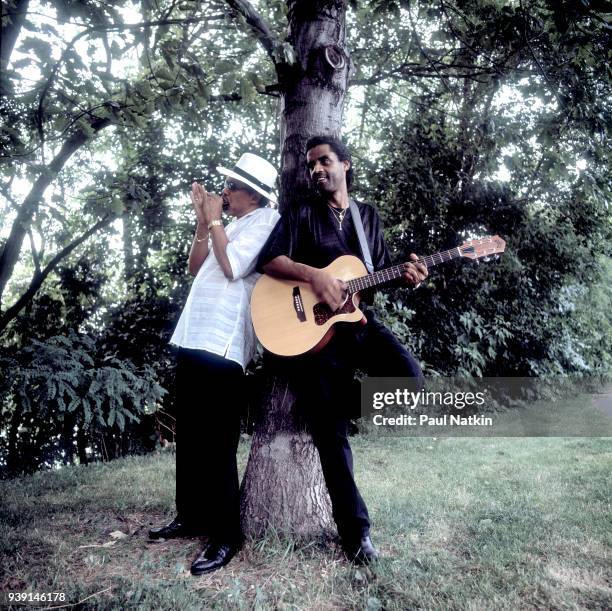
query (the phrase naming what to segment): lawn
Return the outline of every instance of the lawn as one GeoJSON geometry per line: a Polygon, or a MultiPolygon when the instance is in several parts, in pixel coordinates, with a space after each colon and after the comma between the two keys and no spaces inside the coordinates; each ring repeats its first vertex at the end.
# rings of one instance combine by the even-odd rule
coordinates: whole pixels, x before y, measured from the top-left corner
{"type": "MultiPolygon", "coordinates": [[[[202,545],[197,538],[154,543],[147,541],[147,529],[173,516],[174,454],[170,451],[84,467],[66,468],[0,483],[0,591],[7,592],[64,592],[70,608],[209,609],[604,609],[612,607],[611,516],[612,478],[612,439],[554,438],[371,438],[353,437],[357,479],[369,507],[373,524],[372,537],[384,557],[374,570],[354,568],[344,560],[336,542],[310,541],[297,547],[270,534],[264,540],[250,541],[228,567],[211,575],[193,578],[188,567],[202,545]]],[[[241,440],[240,459],[244,468],[249,440],[241,440]]],[[[59,602],[27,606],[58,608],[59,602]]]]}

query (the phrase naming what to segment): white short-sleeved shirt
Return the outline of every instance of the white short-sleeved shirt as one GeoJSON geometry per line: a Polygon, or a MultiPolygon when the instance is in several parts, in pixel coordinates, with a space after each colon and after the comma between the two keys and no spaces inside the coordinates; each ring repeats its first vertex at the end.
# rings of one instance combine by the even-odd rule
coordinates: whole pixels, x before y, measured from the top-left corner
{"type": "Polygon", "coordinates": [[[277,211],[270,208],[258,208],[252,212],[231,222],[224,228],[229,241],[226,251],[233,273],[232,281],[225,276],[214,253],[211,240],[209,240],[209,253],[197,274],[170,342],[184,348],[205,350],[236,362],[245,368],[254,355],[256,344],[256,339],[249,312],[250,295],[260,274],[255,271],[257,256],[280,217],[277,211]]]}

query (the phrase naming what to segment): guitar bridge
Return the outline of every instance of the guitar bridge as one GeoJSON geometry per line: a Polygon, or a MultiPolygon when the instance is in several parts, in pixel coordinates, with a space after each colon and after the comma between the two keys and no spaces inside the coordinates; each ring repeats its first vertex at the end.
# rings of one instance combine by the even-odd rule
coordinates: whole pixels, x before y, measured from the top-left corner
{"type": "Polygon", "coordinates": [[[293,302],[294,308],[296,312],[298,320],[301,322],[306,322],[306,317],[302,298],[299,286],[294,287],[292,292],[293,298],[293,302]]]}

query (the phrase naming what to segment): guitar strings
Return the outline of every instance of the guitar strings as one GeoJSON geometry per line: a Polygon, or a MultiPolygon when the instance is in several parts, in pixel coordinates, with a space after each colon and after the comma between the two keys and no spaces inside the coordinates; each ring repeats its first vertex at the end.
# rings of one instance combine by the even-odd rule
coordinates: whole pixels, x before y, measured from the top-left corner
{"type": "MultiPolygon", "coordinates": [[[[402,275],[404,268],[404,263],[347,281],[348,291],[350,295],[380,283],[390,281],[398,278],[402,275]]],[[[464,250],[472,248],[476,245],[482,245],[493,241],[489,238],[481,238],[483,239],[473,240],[470,244],[466,244],[444,251],[431,255],[427,255],[416,260],[409,262],[416,263],[424,263],[427,268],[432,267],[439,264],[462,256],[464,250]],[[439,261],[436,261],[435,257],[439,257],[439,261]]],[[[497,253],[488,253],[492,255],[497,253]]]]}

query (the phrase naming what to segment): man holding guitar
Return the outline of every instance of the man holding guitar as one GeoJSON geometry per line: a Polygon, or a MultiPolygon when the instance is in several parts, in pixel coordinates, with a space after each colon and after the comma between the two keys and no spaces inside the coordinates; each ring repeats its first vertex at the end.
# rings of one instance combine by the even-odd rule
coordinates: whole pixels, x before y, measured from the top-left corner
{"type": "MultiPolygon", "coordinates": [[[[294,383],[319,454],[339,534],[348,557],[358,564],[373,562],[379,556],[370,539],[370,523],[367,509],[354,481],[352,455],[347,434],[348,420],[347,403],[359,401],[353,381],[355,370],[359,369],[373,376],[411,377],[420,387],[422,374],[419,364],[384,325],[379,322],[371,310],[365,312],[366,325],[335,324],[333,337],[329,334],[314,350],[286,360],[266,353],[267,363],[288,375],[294,383]]],[[[294,296],[297,315],[303,311],[298,283],[307,283],[319,302],[319,318],[330,317],[351,305],[347,283],[323,269],[343,255],[355,255],[364,261],[370,257],[374,270],[382,270],[391,264],[377,212],[372,205],[357,203],[351,210],[349,193],[353,174],[350,153],[342,143],[331,137],[321,136],[310,139],[307,144],[307,164],[310,180],[316,195],[298,209],[287,211],[276,226],[259,256],[258,267],[271,276],[295,281],[294,296]],[[360,215],[369,255],[363,253],[354,216],[356,209],[360,215]]],[[[427,267],[412,253],[411,262],[405,263],[398,274],[407,286],[416,286],[428,276],[427,267]]],[[[290,355],[292,351],[276,353],[290,355]]]]}

